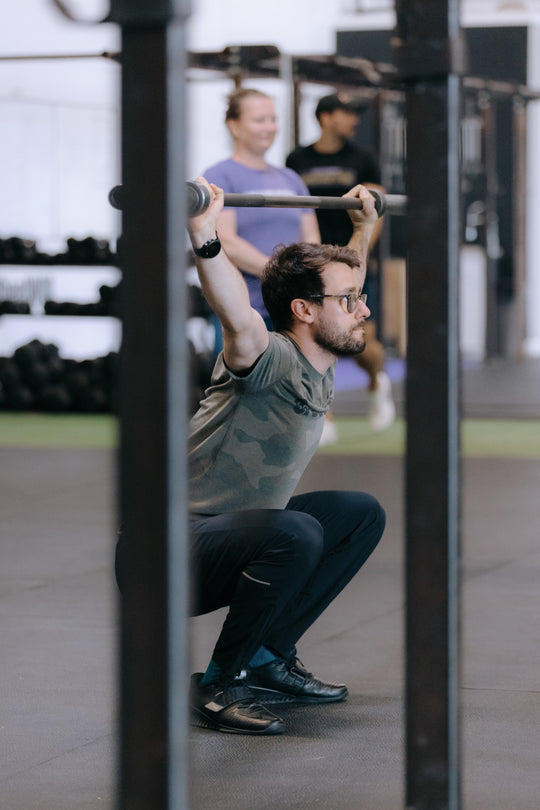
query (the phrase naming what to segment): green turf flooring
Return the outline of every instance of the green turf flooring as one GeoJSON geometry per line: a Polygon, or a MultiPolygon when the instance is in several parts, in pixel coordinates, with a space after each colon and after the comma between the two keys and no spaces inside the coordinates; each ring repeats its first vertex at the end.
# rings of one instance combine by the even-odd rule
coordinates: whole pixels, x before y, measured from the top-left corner
{"type": "MultiPolygon", "coordinates": [[[[114,448],[118,440],[118,423],[116,418],[110,415],[92,415],[21,413],[0,413],[0,447],[65,448],[114,448]]],[[[540,458],[540,421],[529,419],[468,419],[463,421],[462,440],[463,456],[476,457],[540,458]]],[[[390,429],[381,433],[373,433],[366,418],[354,417],[337,417],[336,421],[339,438],[338,444],[318,449],[320,454],[389,455],[403,455],[405,447],[405,423],[399,418],[390,429]]]]}
{"type": "MultiPolygon", "coordinates": [[[[514,419],[465,419],[462,423],[462,451],[464,456],[485,458],[496,457],[531,458],[540,459],[540,420],[514,419]]],[[[354,417],[336,418],[339,440],[337,444],[319,449],[318,453],[333,454],[379,455],[398,455],[405,453],[405,421],[399,418],[386,432],[372,433],[367,420],[354,417]]]]}
{"type": "Polygon", "coordinates": [[[114,448],[118,440],[118,423],[116,418],[110,415],[49,414],[35,413],[10,413],[0,413],[0,447],[63,448],[114,448]]]}

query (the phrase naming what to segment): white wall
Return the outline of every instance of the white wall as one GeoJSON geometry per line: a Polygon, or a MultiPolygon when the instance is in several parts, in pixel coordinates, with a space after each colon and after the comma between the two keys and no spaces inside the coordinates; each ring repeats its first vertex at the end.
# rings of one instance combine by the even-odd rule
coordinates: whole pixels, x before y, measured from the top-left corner
{"type": "MultiPolygon", "coordinates": [[[[41,250],[48,253],[63,252],[67,236],[82,238],[89,235],[116,241],[120,218],[107,202],[108,191],[119,181],[118,158],[118,97],[120,69],[115,62],[102,58],[66,59],[4,59],[0,60],[0,237],[18,236],[37,240],[41,250]]],[[[119,50],[119,31],[114,25],[78,25],[64,18],[50,0],[23,0],[2,10],[0,30],[0,56],[96,55],[119,50]]],[[[103,3],[88,0],[84,10],[95,19],[99,18],[103,3]]],[[[81,3],[68,4],[77,10],[81,3]]]]}
{"type": "MultiPolygon", "coordinates": [[[[119,32],[117,26],[111,24],[91,25],[76,24],[66,19],[50,0],[21,0],[13,3],[3,3],[0,16],[0,56],[87,54],[97,54],[107,51],[117,51],[119,47],[119,32]]],[[[117,90],[115,78],[119,71],[105,60],[53,61],[0,61],[0,98],[91,105],[110,108],[116,104],[117,90]]],[[[64,0],[71,9],[85,10],[85,18],[100,19],[107,4],[98,0],[64,0]]]]}
{"type": "Polygon", "coordinates": [[[341,11],[342,6],[339,0],[260,0],[254,3],[243,0],[222,0],[221,4],[213,0],[195,0],[189,24],[189,46],[194,50],[220,50],[230,44],[272,44],[287,52],[298,53],[331,53],[334,49],[334,34],[336,22],[343,15],[341,11]]]}

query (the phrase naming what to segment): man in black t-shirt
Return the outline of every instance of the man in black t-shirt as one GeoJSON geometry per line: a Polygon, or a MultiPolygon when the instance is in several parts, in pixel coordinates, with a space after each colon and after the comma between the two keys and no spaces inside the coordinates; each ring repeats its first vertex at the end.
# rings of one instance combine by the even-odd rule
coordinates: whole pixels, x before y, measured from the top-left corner
{"type": "MultiPolygon", "coordinates": [[[[335,94],[321,99],[317,105],[316,114],[321,130],[320,138],[317,142],[305,147],[299,146],[287,157],[286,164],[300,175],[308,187],[313,196],[342,196],[355,184],[360,183],[373,187],[382,188],[379,165],[368,151],[359,148],[351,141],[359,121],[359,108],[345,97],[335,94]]],[[[352,232],[351,220],[345,210],[316,210],[323,244],[347,244],[352,232]]]]}
{"type": "MultiPolygon", "coordinates": [[[[370,153],[356,146],[352,141],[357,126],[362,105],[354,102],[346,94],[327,95],[319,100],[315,112],[321,131],[319,139],[309,146],[299,146],[287,157],[286,166],[294,170],[302,177],[313,196],[342,196],[349,188],[358,183],[383,191],[379,165],[370,153]]],[[[355,358],[357,364],[369,374],[369,417],[372,430],[384,430],[391,425],[395,417],[395,407],[392,399],[390,379],[384,370],[384,348],[376,336],[375,320],[371,320],[367,325],[366,350],[355,358]]],[[[316,209],[323,244],[347,245],[351,234],[351,219],[345,210],[316,209]]],[[[370,298],[370,309],[378,298],[373,292],[373,284],[377,282],[377,273],[368,270],[364,290],[370,298]]],[[[337,440],[337,433],[333,422],[329,421],[321,443],[331,443],[337,440]]],[[[372,246],[377,241],[382,223],[380,219],[372,239],[372,246]]]]}

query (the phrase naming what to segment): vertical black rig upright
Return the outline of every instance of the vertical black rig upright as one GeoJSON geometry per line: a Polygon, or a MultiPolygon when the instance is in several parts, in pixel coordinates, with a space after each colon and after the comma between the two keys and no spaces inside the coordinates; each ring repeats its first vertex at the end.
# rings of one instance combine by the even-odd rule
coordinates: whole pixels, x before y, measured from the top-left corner
{"type": "Polygon", "coordinates": [[[188,14],[188,0],[112,0],[110,20],[121,27],[122,107],[122,180],[124,197],[121,247],[123,336],[120,369],[120,397],[119,512],[130,563],[125,569],[121,613],[119,774],[117,806],[123,810],[185,810],[187,806],[187,604],[186,479],[187,366],[185,332],[185,139],[185,57],[184,24],[188,14]]]}
{"type": "Polygon", "coordinates": [[[395,62],[406,92],[407,148],[408,334],[406,400],[407,432],[406,471],[406,805],[413,810],[459,810],[461,805],[459,696],[460,578],[460,381],[459,358],[459,224],[460,220],[459,147],[463,53],[458,0],[396,0],[395,62]]]}

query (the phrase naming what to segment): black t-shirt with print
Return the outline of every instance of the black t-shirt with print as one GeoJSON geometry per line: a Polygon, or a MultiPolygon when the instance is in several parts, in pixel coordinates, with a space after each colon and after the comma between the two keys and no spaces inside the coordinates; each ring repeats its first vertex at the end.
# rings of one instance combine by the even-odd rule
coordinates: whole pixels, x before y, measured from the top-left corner
{"type": "MultiPolygon", "coordinates": [[[[348,141],[338,153],[324,154],[316,151],[313,145],[298,147],[287,157],[286,166],[296,171],[302,178],[313,196],[341,196],[355,185],[361,183],[366,185],[373,184],[380,185],[381,181],[379,166],[370,153],[357,147],[348,141]]],[[[347,245],[352,233],[352,224],[348,213],[343,210],[316,209],[317,216],[323,244],[332,244],[347,245]]]]}

